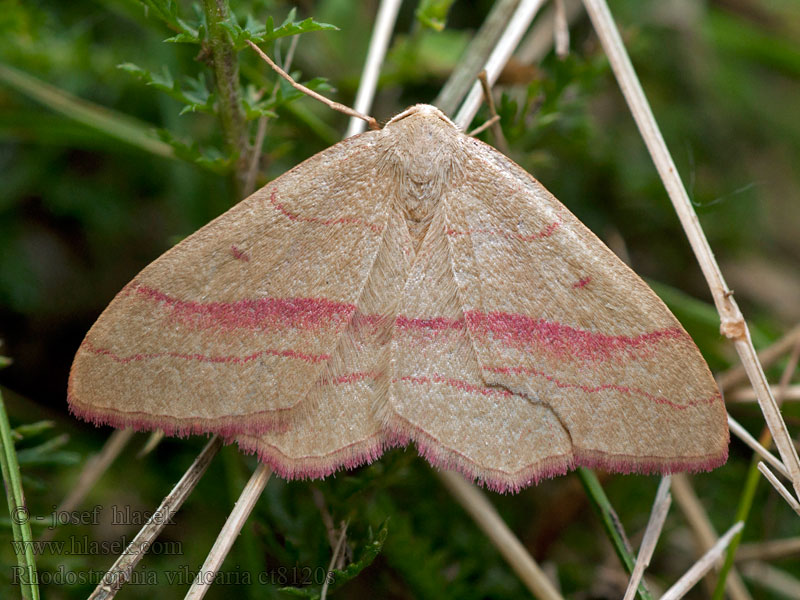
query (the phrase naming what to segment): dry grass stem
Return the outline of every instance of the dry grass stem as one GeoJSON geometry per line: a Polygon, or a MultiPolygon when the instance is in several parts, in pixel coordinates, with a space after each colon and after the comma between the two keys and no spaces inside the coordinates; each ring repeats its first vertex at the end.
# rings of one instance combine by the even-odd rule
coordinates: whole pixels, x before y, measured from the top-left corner
{"type": "MultiPolygon", "coordinates": [[[[725,395],[725,399],[726,403],[750,403],[758,401],[756,395],[752,388],[744,387],[735,390],[725,395]]],[[[783,390],[782,394],[777,393],[782,389],[780,385],[771,385],[770,390],[776,398],[780,396],[781,402],[792,401],[796,401],[800,400],[800,384],[786,386],[783,390]]]]}
{"type": "Polygon", "coordinates": [[[489,56],[518,5],[520,0],[497,0],[478,31],[461,57],[450,76],[433,103],[447,115],[453,114],[468,92],[489,56]]]}
{"type": "Polygon", "coordinates": [[[780,596],[791,599],[795,599],[800,598],[800,580],[786,572],[770,565],[759,561],[754,561],[742,566],[742,569],[746,576],[764,588],[773,592],[780,596]]]}
{"type": "Polygon", "coordinates": [[[661,532],[671,504],[670,487],[670,476],[664,476],[661,480],[654,502],[651,513],[640,547],[624,598],[624,600],[634,600],[640,582],[645,570],[649,564],[661,532]]]}
{"type": "Polygon", "coordinates": [[[146,456],[156,448],[165,436],[163,430],[157,430],[150,433],[146,442],[142,448],[136,453],[136,458],[140,459],[146,456]]]}
{"type": "MultiPolygon", "coordinates": [[[[493,49],[484,67],[490,86],[494,83],[527,29],[544,2],[544,0],[522,0],[509,22],[502,36],[493,49]]],[[[455,117],[454,121],[462,130],[466,130],[477,112],[482,100],[482,88],[480,82],[475,81],[467,97],[455,117]]]]}
{"type": "Polygon", "coordinates": [[[764,462],[759,461],[758,468],[766,478],[796,513],[800,516],[800,504],[794,497],[778,479],[764,462]]]}
{"type": "Polygon", "coordinates": [[[728,414],[728,422],[731,432],[740,439],[758,454],[782,475],[788,479],[790,479],[788,471],[783,463],[766,448],[757,441],[745,428],[728,414]]]}
{"type": "Polygon", "coordinates": [[[583,0],[598,36],[608,57],[621,89],[677,213],[708,284],[721,319],[721,332],[732,340],[758,398],[759,404],[783,461],[789,470],[796,493],[800,494],[800,460],[774,398],[771,394],[762,368],[757,358],[747,325],[728,287],[718,266],[642,89],[605,0],[583,0]]]}
{"type": "MultiPolygon", "coordinates": [[[[373,29],[366,61],[364,67],[354,105],[355,111],[365,113],[370,111],[377,86],[381,66],[383,62],[395,24],[402,0],[381,0],[381,2],[373,29]]],[[[364,131],[364,122],[362,118],[352,116],[345,137],[351,136],[364,131]]]]}
{"type": "MultiPolygon", "coordinates": [[[[769,367],[794,346],[800,338],[800,324],[794,327],[781,338],[757,354],[759,361],[764,368],[769,367]]],[[[729,390],[747,381],[747,374],[743,365],[740,364],[719,375],[717,379],[720,389],[724,391],[729,390]]]]}
{"type": "MultiPolygon", "coordinates": [[[[539,62],[552,48],[554,41],[554,30],[556,26],[556,9],[551,5],[540,17],[520,44],[518,49],[515,53],[515,58],[524,64],[533,64],[539,62]]],[[[565,0],[564,4],[565,10],[565,16],[568,26],[573,23],[582,12],[580,0],[565,0]]]]}
{"type": "Polygon", "coordinates": [[[478,488],[464,479],[460,474],[450,471],[442,471],[438,474],[444,485],[484,532],[514,570],[533,595],[541,600],[563,600],[560,594],[522,544],[514,535],[486,497],[478,488]]]}
{"type": "MultiPolygon", "coordinates": [[[[116,430],[109,436],[99,453],[87,461],[78,478],[77,482],[69,494],[56,509],[57,513],[61,514],[73,511],[78,507],[92,488],[123,450],[133,436],[134,432],[130,427],[125,429],[116,430]]],[[[55,534],[55,529],[47,529],[40,538],[42,541],[50,539],[55,534]]]]}
{"type": "MultiPolygon", "coordinates": [[[[686,474],[682,473],[672,474],[672,493],[685,517],[695,537],[701,552],[707,552],[718,542],[718,537],[704,508],[696,495],[686,474]]],[[[726,589],[733,600],[749,600],[751,597],[741,578],[735,569],[731,569],[726,581],[726,589]]],[[[715,582],[709,582],[709,586],[712,590],[715,582]]]]}
{"type": "Polygon", "coordinates": [[[229,552],[262,492],[272,473],[272,469],[263,463],[259,463],[246,485],[224,525],[185,597],[185,600],[200,600],[207,592],[225,558],[229,552]]]}
{"type": "Polygon", "coordinates": [[[755,543],[744,544],[740,545],[736,555],[736,561],[763,560],[780,559],[800,554],[800,537],[788,538],[755,543]]]}
{"type": "Polygon", "coordinates": [[[789,358],[780,378],[775,395],[776,401],[780,407],[785,399],[788,388],[789,389],[792,378],[797,368],[798,362],[800,362],[800,338],[798,338],[793,345],[789,358]]]}
{"type": "Polygon", "coordinates": [[[247,40],[248,45],[283,78],[299,91],[325,104],[334,110],[352,117],[362,119],[367,122],[370,128],[374,130],[379,130],[380,126],[373,117],[360,113],[351,108],[337,102],[333,101],[293,80],[293,78],[276,64],[257,46],[252,42],[247,40]]]}
{"type": "Polygon", "coordinates": [[[158,508],[109,570],[90,596],[88,600],[110,600],[130,577],[134,569],[148,549],[194,489],[222,444],[219,436],[213,436],[169,494],[164,499],[158,508]]]}
{"type": "Polygon", "coordinates": [[[702,556],[680,579],[661,596],[660,600],[677,600],[683,597],[714,565],[721,557],[731,540],[738,532],[742,530],[744,523],[740,520],[726,532],[709,551],[702,556]]]}
{"type": "Polygon", "coordinates": [[[554,0],[554,9],[553,30],[555,50],[557,56],[563,60],[568,56],[570,43],[568,22],[565,5],[565,0],[554,0]]]}
{"type": "Polygon", "coordinates": [[[491,126],[496,147],[503,153],[507,155],[511,152],[499,123],[500,117],[497,112],[496,107],[490,85],[485,70],[483,70],[478,74],[478,79],[481,84],[484,96],[491,115],[490,119],[485,123],[472,131],[468,135],[475,136],[491,126]]]}
{"type": "Polygon", "coordinates": [[[477,127],[471,131],[466,134],[473,137],[481,133],[493,125],[497,123],[500,119],[500,115],[494,115],[489,119],[481,125],[477,127]]]}

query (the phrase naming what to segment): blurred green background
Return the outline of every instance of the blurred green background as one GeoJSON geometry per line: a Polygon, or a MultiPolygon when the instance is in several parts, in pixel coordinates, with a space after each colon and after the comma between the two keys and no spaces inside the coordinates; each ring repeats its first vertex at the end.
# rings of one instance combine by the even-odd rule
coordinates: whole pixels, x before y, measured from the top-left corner
{"type": "MultiPolygon", "coordinates": [[[[190,42],[163,43],[186,27],[204,36],[200,4],[111,0],[62,2],[1,0],[0,5],[0,337],[13,364],[0,373],[12,425],[50,419],[54,426],[20,436],[21,459],[29,507],[34,514],[49,514],[70,489],[87,458],[110,433],[76,421],[66,413],[66,381],[71,360],[86,330],[118,290],[151,260],[238,201],[243,190],[235,175],[237,158],[223,132],[207,48],[190,42]]],[[[644,87],[713,248],[761,347],[800,320],[800,117],[800,4],[793,0],[642,1],[615,0],[610,3],[644,87]]],[[[510,64],[495,90],[510,156],[529,171],[653,285],[692,334],[715,372],[736,363],[731,347],[721,339],[707,288],[586,16],[580,11],[571,28],[571,55],[562,62],[550,53],[538,65],[510,64]]],[[[311,488],[318,490],[335,522],[349,519],[348,558],[366,569],[331,593],[337,597],[444,598],[516,598],[526,593],[522,585],[413,449],[392,451],[375,464],[316,483],[272,481],[224,567],[229,572],[269,572],[269,585],[217,585],[207,597],[287,597],[281,585],[303,585],[301,567],[327,568],[331,549],[311,488]],[[369,566],[376,539],[384,545],[369,566]]],[[[620,598],[619,565],[574,475],[539,484],[515,497],[491,496],[507,521],[537,558],[552,566],[570,598],[620,598]]],[[[309,18],[338,27],[300,34],[292,72],[333,98],[348,105],[353,103],[378,3],[337,0],[285,2],[232,2],[237,24],[256,30],[272,18],[277,29],[295,6],[294,22],[309,18]]],[[[433,101],[493,3],[454,1],[443,28],[427,26],[416,2],[404,2],[372,114],[384,121],[413,103],[433,101]]],[[[248,48],[237,52],[248,140],[255,139],[258,119],[269,114],[258,173],[258,187],[343,137],[347,118],[281,86],[271,98],[275,77],[248,48]]],[[[148,555],[141,568],[161,578],[123,589],[123,598],[182,597],[186,587],[164,583],[164,571],[197,570],[254,463],[226,447],[163,538],[180,542],[182,555],[148,555]]],[[[203,439],[165,440],[145,459],[127,451],[84,502],[85,506],[154,508],[202,447],[203,439]]],[[[693,479],[718,531],[731,525],[750,456],[735,440],[727,466],[693,479]]],[[[629,533],[642,532],[657,483],[656,477],[604,478],[609,495],[629,533]]],[[[674,507],[651,569],[656,585],[667,585],[692,563],[695,552],[684,520],[674,507]]],[[[760,486],[744,540],[800,535],[798,520],[767,485],[760,486]]],[[[38,556],[40,570],[105,571],[113,557],[68,552],[38,556]]],[[[130,539],[139,528],[101,525],[61,527],[54,539],[130,539]]],[[[79,582],[42,587],[46,598],[84,598],[94,586],[79,582]]],[[[764,425],[756,405],[735,406],[732,413],[755,433],[764,425]]],[[[10,570],[15,561],[10,545],[2,541],[0,585],[11,593],[10,570]]],[[[263,44],[272,55],[286,56],[290,37],[263,44]]],[[[753,598],[785,597],[749,580],[753,598]]],[[[797,558],[777,563],[788,572],[800,573],[797,558]]],[[[798,424],[798,410],[787,408],[789,429],[798,424]]],[[[707,597],[702,585],[688,597],[707,597]]],[[[488,118],[484,107],[474,123],[488,118]]],[[[780,363],[769,372],[776,382],[780,363]]]]}

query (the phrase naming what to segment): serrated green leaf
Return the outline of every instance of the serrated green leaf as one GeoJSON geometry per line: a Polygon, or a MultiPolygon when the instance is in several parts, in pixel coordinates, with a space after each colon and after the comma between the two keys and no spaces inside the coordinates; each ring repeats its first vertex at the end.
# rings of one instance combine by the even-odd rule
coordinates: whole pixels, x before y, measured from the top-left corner
{"type": "Polygon", "coordinates": [[[151,13],[166,24],[166,25],[179,33],[172,38],[168,41],[181,41],[199,43],[201,40],[197,26],[193,26],[186,21],[180,18],[178,14],[178,4],[173,0],[141,0],[147,15],[151,13]],[[174,38],[182,38],[179,40],[174,38]]]}
{"type": "Polygon", "coordinates": [[[197,78],[185,77],[187,88],[183,88],[173,78],[167,66],[162,67],[162,73],[153,73],[132,63],[123,63],[117,67],[131,73],[146,84],[166,93],[174,99],[186,105],[179,114],[190,112],[201,112],[213,114],[215,110],[215,97],[207,87],[204,76],[201,72],[197,78]]]}
{"type": "Polygon", "coordinates": [[[229,173],[232,167],[235,157],[225,157],[221,151],[215,148],[211,148],[204,151],[200,149],[199,145],[196,141],[188,144],[174,136],[171,132],[165,129],[159,129],[157,132],[158,137],[172,147],[179,158],[198,165],[218,174],[225,174],[229,173]]]}
{"type": "Polygon", "coordinates": [[[384,521],[375,539],[362,548],[358,561],[351,563],[343,570],[333,569],[333,582],[328,589],[334,589],[355,577],[373,562],[382,549],[388,535],[388,529],[387,522],[384,521]]]}
{"type": "Polygon", "coordinates": [[[292,36],[315,31],[328,30],[339,30],[339,28],[333,25],[316,21],[311,17],[299,22],[294,21],[295,10],[293,9],[289,14],[287,18],[281,26],[277,28],[274,27],[274,21],[271,16],[267,18],[265,26],[262,32],[258,33],[254,33],[253,28],[239,29],[245,37],[241,39],[234,40],[234,44],[237,48],[244,47],[248,39],[257,44],[272,42],[280,38],[292,36]]]}
{"type": "Polygon", "coordinates": [[[167,38],[163,40],[164,42],[175,43],[200,43],[200,39],[199,36],[185,33],[182,32],[174,36],[167,38]]]}

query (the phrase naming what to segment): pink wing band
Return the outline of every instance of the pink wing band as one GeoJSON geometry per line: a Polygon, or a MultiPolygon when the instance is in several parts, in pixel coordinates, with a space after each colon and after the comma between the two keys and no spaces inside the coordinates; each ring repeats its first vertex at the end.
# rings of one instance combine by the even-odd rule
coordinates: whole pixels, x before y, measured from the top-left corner
{"type": "MultiPolygon", "coordinates": [[[[455,319],[444,317],[413,318],[401,315],[395,318],[395,327],[401,330],[427,332],[462,330],[466,325],[474,335],[490,337],[506,346],[517,347],[534,345],[589,360],[604,360],[627,350],[639,350],[666,340],[688,339],[687,335],[677,326],[631,336],[607,334],[574,328],[563,324],[513,313],[468,311],[465,318],[455,319]]],[[[170,312],[168,317],[191,329],[218,329],[223,330],[246,329],[254,330],[278,327],[289,327],[306,330],[345,325],[358,309],[355,305],[317,298],[266,298],[228,302],[202,302],[179,300],[156,289],[141,285],[133,285],[126,288],[126,293],[134,293],[157,303],[170,312]]],[[[358,315],[367,324],[380,322],[382,315],[358,315]]]]}

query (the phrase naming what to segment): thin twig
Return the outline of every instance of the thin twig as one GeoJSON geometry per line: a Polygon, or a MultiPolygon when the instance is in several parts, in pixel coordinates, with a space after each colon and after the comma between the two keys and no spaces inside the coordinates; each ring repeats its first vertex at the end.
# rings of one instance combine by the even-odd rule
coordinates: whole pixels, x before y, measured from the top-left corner
{"type": "Polygon", "coordinates": [[[799,516],[800,514],[800,504],[770,470],[768,466],[763,461],[758,461],[758,468],[761,472],[790,506],[799,516]]]}
{"type": "Polygon", "coordinates": [[[649,564],[656,545],[659,538],[671,504],[670,487],[670,476],[664,476],[659,485],[646,529],[639,550],[634,568],[623,600],[633,600],[636,594],[642,577],[646,568],[649,564]]]}
{"type": "MultiPolygon", "coordinates": [[[[511,18],[502,36],[493,49],[484,67],[489,83],[493,85],[527,29],[544,2],[544,0],[522,0],[514,14],[511,18]]],[[[454,119],[455,124],[463,130],[467,128],[477,112],[481,103],[482,93],[481,83],[475,81],[466,99],[460,108],[454,119]]]]}
{"type": "MultiPolygon", "coordinates": [[[[718,537],[705,510],[693,489],[686,474],[682,473],[672,475],[672,493],[677,503],[684,515],[695,537],[701,552],[707,552],[717,543],[718,537]]],[[[733,569],[726,581],[726,590],[734,600],[749,600],[751,596],[737,572],[733,569]]],[[[708,583],[713,587],[713,581],[708,583]]]]}
{"type": "Polygon", "coordinates": [[[380,126],[374,118],[358,112],[351,108],[337,102],[333,101],[298,83],[287,73],[279,67],[257,46],[252,41],[246,40],[250,47],[282,77],[286,80],[299,91],[325,104],[336,111],[341,112],[349,116],[356,117],[365,120],[371,129],[375,130],[379,130],[380,126]]]}
{"type": "Polygon", "coordinates": [[[796,493],[800,494],[800,460],[774,398],[771,394],[762,368],[757,358],[747,325],[727,285],[716,261],[650,108],[605,0],[582,0],[608,57],[621,89],[677,213],[708,284],[721,319],[721,332],[732,340],[759,400],[759,404],[774,438],[783,462],[789,470],[796,493]]]}
{"type": "Polygon", "coordinates": [[[728,414],[728,423],[730,431],[757,453],[782,475],[788,479],[790,478],[788,471],[783,463],[761,444],[739,423],[728,414]]]}
{"type": "Polygon", "coordinates": [[[323,586],[320,593],[320,600],[326,600],[328,588],[329,587],[330,579],[327,574],[331,573],[334,568],[339,557],[346,538],[346,533],[348,524],[343,522],[341,529],[341,533],[335,546],[327,572],[323,586]]]}
{"type": "Polygon", "coordinates": [[[739,547],[736,557],[736,561],[765,560],[781,559],[800,554],[800,536],[796,537],[753,543],[743,544],[739,547]]]}
{"type": "Polygon", "coordinates": [[[762,562],[758,561],[754,561],[742,566],[742,570],[745,575],[761,586],[785,598],[794,599],[800,598],[800,580],[784,571],[762,562]]]}
{"type": "Polygon", "coordinates": [[[490,85],[485,70],[482,70],[478,76],[490,114],[490,119],[480,126],[468,133],[469,136],[474,137],[491,126],[495,142],[496,147],[504,154],[508,155],[510,150],[501,127],[499,123],[500,117],[497,112],[496,107],[490,85]]]}
{"type": "Polygon", "coordinates": [[[246,485],[224,525],[185,597],[185,600],[200,600],[207,592],[219,569],[250,514],[272,473],[272,469],[263,463],[259,463],[246,485]]]}
{"type": "MultiPolygon", "coordinates": [[[[757,398],[753,389],[748,387],[743,387],[725,394],[725,399],[726,403],[748,403],[757,402],[757,398]]],[[[786,386],[782,394],[778,393],[781,388],[779,385],[770,385],[770,391],[776,399],[780,396],[781,402],[792,402],[800,400],[800,384],[796,384],[786,386]]]]}
{"type": "MultiPolygon", "coordinates": [[[[251,154],[246,178],[244,187],[243,196],[247,197],[254,191],[256,182],[263,144],[265,138],[269,117],[265,115],[259,118],[257,126],[256,136],[251,154]]],[[[290,70],[293,59],[300,36],[296,35],[292,36],[289,48],[287,52],[286,58],[283,62],[283,67],[286,71],[290,70]]],[[[279,82],[275,82],[270,96],[270,100],[274,100],[280,87],[279,82]]]]}
{"type": "MultiPolygon", "coordinates": [[[[757,488],[760,481],[759,472],[759,462],[754,454],[749,468],[742,491],[736,516],[737,520],[746,521],[752,508],[757,488]]],[[[737,534],[732,541],[728,548],[725,560],[722,566],[713,596],[713,600],[722,600],[727,574],[732,571],[736,552],[742,536],[737,534]]],[[[797,364],[800,341],[799,337],[794,343],[792,354],[781,376],[779,384],[779,392],[775,402],[780,402],[785,389],[793,374],[797,364]]],[[[770,429],[765,426],[758,440],[763,447],[769,448],[772,440],[770,429]]],[[[774,486],[782,496],[785,490],[781,484],[774,486]]],[[[791,506],[796,504],[793,499],[791,506]]]]}
{"type": "Polygon", "coordinates": [[[447,489],[470,515],[504,557],[530,591],[541,600],[562,600],[562,597],[535,561],[509,528],[483,493],[457,473],[442,470],[438,475],[447,489]]]}
{"type": "Polygon", "coordinates": [[[213,436],[169,494],[163,500],[157,509],[108,571],[90,596],[88,600],[110,600],[130,578],[133,570],[163,529],[171,520],[194,489],[223,443],[218,436],[213,436]]]}
{"type": "MultiPolygon", "coordinates": [[[[775,362],[795,344],[800,337],[800,324],[798,324],[778,340],[769,346],[758,352],[757,356],[759,361],[764,368],[769,367],[775,362]]],[[[717,376],[717,382],[721,390],[725,391],[733,388],[742,383],[747,382],[747,374],[743,365],[740,364],[717,376]]]]}
{"type": "Polygon", "coordinates": [[[163,430],[156,430],[151,432],[144,446],[137,452],[136,457],[137,459],[141,459],[154,450],[160,443],[163,439],[165,435],[163,430]]]}
{"type": "MultiPolygon", "coordinates": [[[[556,26],[556,9],[551,5],[543,13],[523,39],[514,55],[516,59],[525,64],[538,63],[552,48],[554,41],[553,31],[556,26]]],[[[566,0],[565,5],[566,19],[568,26],[576,20],[582,13],[580,0],[566,0]]]]}
{"type": "MultiPolygon", "coordinates": [[[[354,106],[355,111],[365,113],[370,111],[377,86],[381,66],[386,53],[402,0],[382,0],[378,12],[373,29],[368,52],[354,106]]],[[[349,137],[364,131],[364,120],[360,117],[352,116],[345,137],[349,137]]]]}
{"type": "MultiPolygon", "coordinates": [[[[108,469],[134,435],[133,429],[127,428],[113,431],[104,444],[100,452],[88,460],[80,474],[77,481],[68,495],[56,509],[59,514],[69,513],[77,508],[99,479],[108,469]]],[[[40,539],[45,540],[52,536],[55,529],[45,531],[40,539]]]]}
{"type": "Polygon", "coordinates": [[[739,521],[726,532],[685,574],[671,587],[661,596],[660,600],[677,600],[681,598],[712,568],[715,563],[721,556],[730,541],[743,527],[744,523],[739,521]]]}
{"type": "Polygon", "coordinates": [[[489,119],[482,124],[471,131],[467,133],[468,136],[473,137],[481,133],[493,125],[497,123],[500,119],[500,115],[494,115],[489,119]]]}

